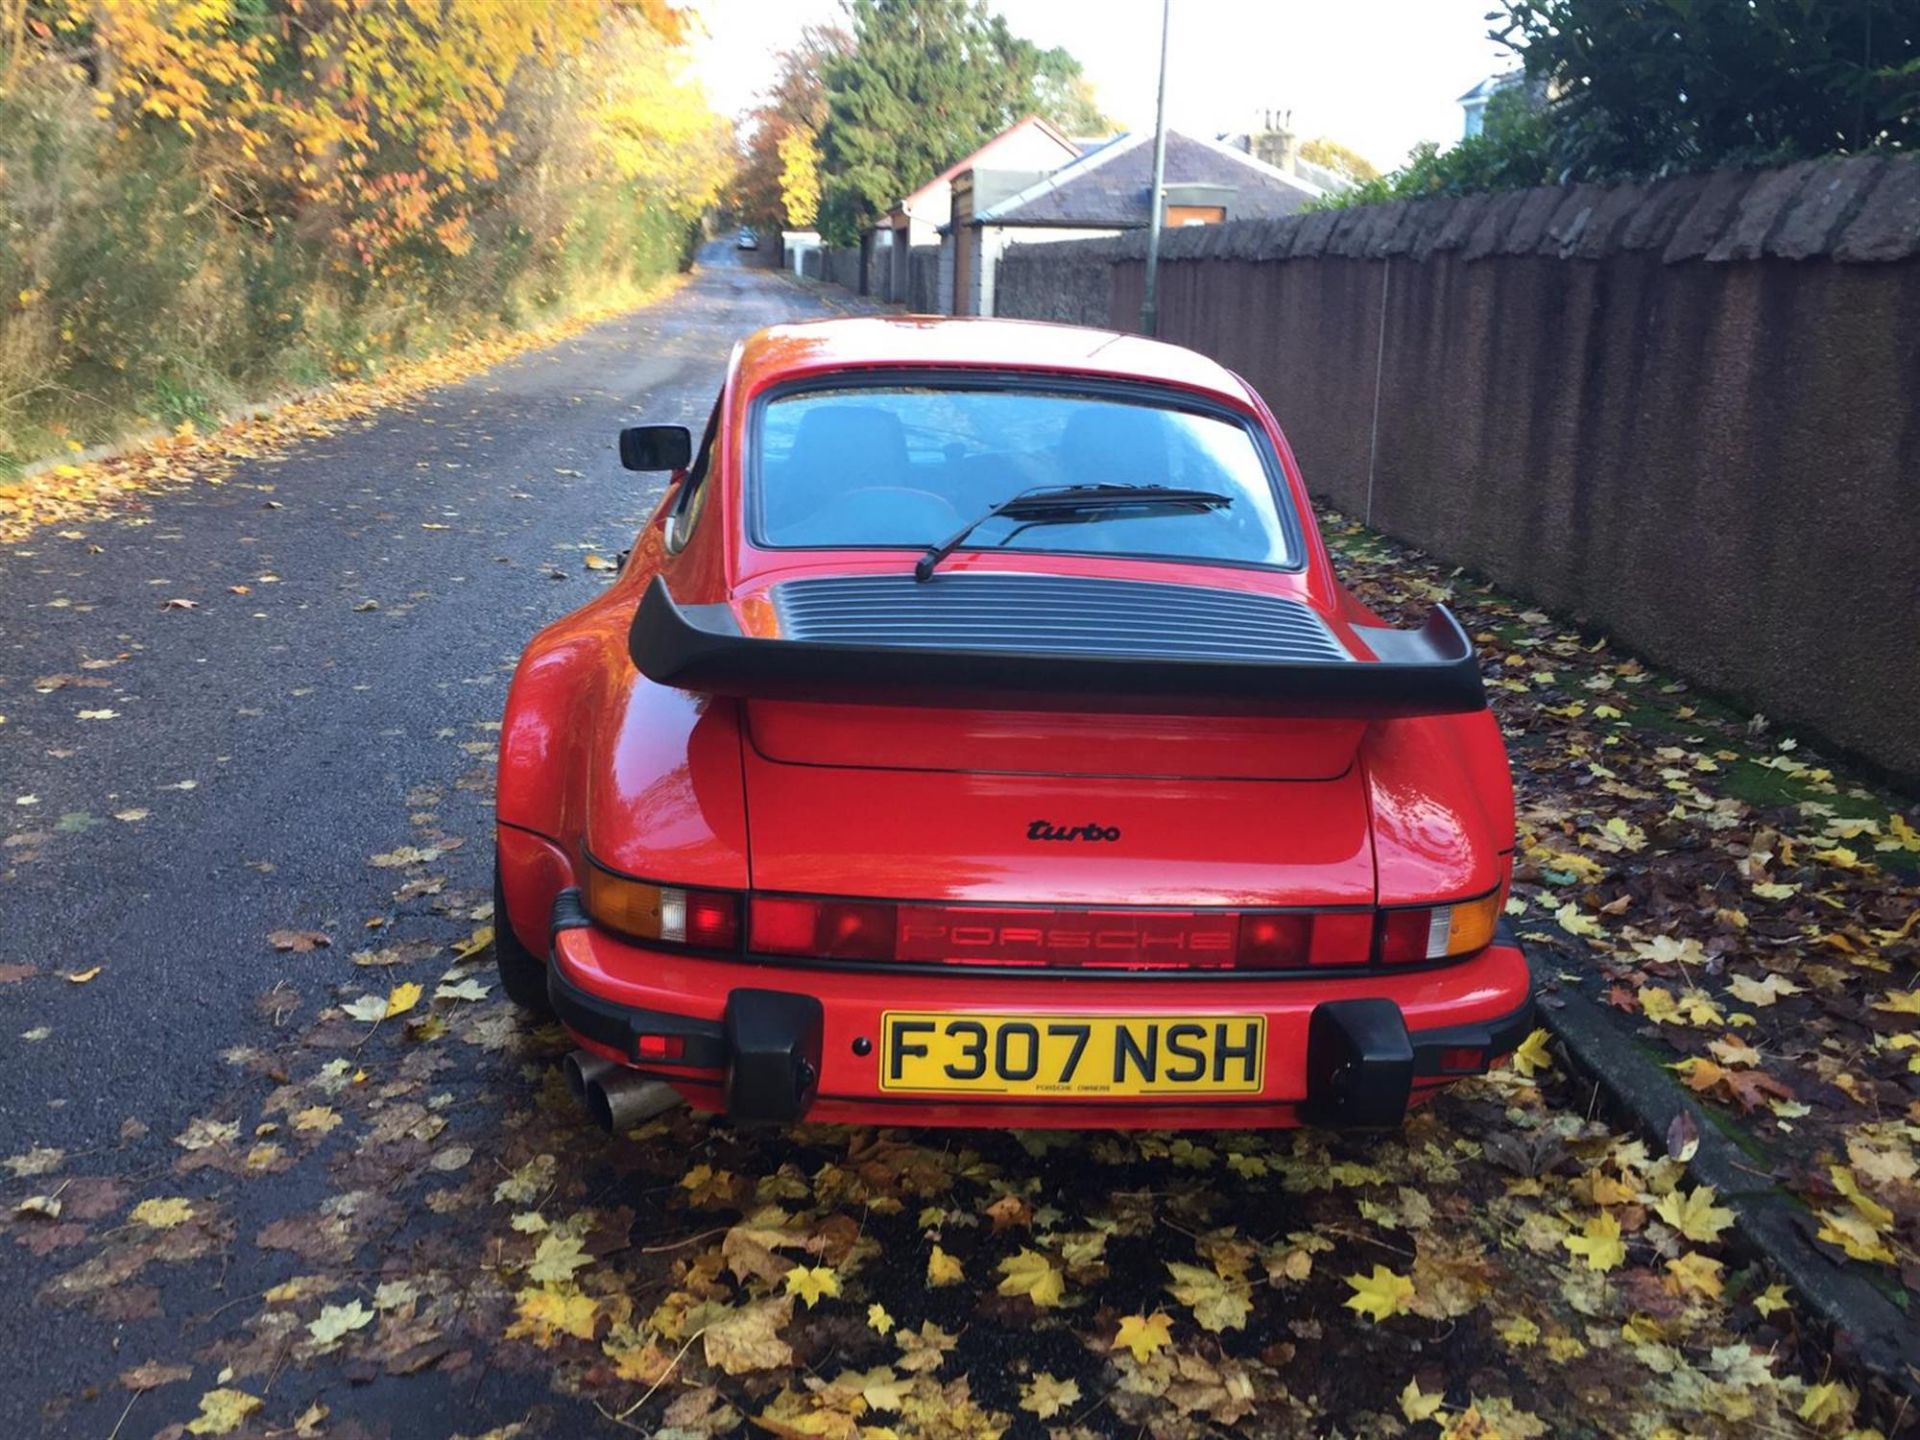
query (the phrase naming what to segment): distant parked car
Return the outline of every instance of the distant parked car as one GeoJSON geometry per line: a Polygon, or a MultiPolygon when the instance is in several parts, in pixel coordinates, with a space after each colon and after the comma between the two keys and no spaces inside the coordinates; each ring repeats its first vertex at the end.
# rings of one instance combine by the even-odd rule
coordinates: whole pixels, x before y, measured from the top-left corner
{"type": "Polygon", "coordinates": [[[757,236],[752,230],[744,228],[739,231],[736,244],[739,250],[748,251],[757,250],[758,246],[757,236]]]}
{"type": "Polygon", "coordinates": [[[1415,631],[1387,627],[1338,584],[1288,445],[1258,395],[1210,359],[1151,339],[1010,321],[855,318],[768,328],[739,345],[702,438],[677,425],[634,426],[620,436],[625,466],[670,477],[617,582],[531,641],[506,703],[497,804],[496,957],[509,996],[558,1017],[577,1040],[568,1077],[602,1125],[620,1131],[682,1098],[738,1120],[1044,1127],[1396,1126],[1409,1104],[1515,1050],[1531,1028],[1528,965],[1501,921],[1513,861],[1514,815],[1508,763],[1467,633],[1442,606],[1415,631]]]}

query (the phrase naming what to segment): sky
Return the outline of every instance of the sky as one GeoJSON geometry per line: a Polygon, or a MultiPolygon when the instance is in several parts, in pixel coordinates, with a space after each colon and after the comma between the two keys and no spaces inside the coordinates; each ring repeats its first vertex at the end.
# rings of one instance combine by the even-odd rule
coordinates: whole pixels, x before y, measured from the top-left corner
{"type": "MultiPolygon", "coordinates": [[[[1250,129],[1264,110],[1291,111],[1293,128],[1303,139],[1323,135],[1348,145],[1383,168],[1393,168],[1421,139],[1450,143],[1461,135],[1462,115],[1455,98],[1489,75],[1512,67],[1486,35],[1489,0],[1173,0],[1168,89],[1168,125],[1186,132],[1207,134],[1250,129]]],[[[1129,128],[1153,125],[1161,0],[988,0],[1016,33],[1045,48],[1064,46],[1081,62],[1105,109],[1129,128]]],[[[839,0],[698,0],[708,36],[697,44],[696,69],[717,109],[731,115],[746,109],[772,76],[775,56],[809,23],[830,23],[843,14],[839,0]]]]}

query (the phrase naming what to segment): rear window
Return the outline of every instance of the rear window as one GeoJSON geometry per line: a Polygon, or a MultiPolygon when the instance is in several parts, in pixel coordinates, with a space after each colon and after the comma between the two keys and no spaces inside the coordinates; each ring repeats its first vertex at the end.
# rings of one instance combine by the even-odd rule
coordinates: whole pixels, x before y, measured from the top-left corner
{"type": "Polygon", "coordinates": [[[1078,485],[1170,486],[1218,493],[1227,503],[1182,513],[1121,513],[1059,525],[996,516],[978,527],[961,549],[1101,554],[1284,567],[1298,563],[1270,449],[1251,427],[1231,417],[1128,397],[1052,390],[864,385],[788,392],[759,405],[752,437],[754,540],[769,548],[933,547],[1004,500],[1036,488],[1078,485]]]}

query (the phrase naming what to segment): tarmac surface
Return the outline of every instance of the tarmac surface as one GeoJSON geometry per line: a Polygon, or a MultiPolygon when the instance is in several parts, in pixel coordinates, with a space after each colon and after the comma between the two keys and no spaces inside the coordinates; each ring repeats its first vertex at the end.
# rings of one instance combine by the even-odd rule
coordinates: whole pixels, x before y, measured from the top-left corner
{"type": "MultiPolygon", "coordinates": [[[[38,976],[0,988],[0,1155],[56,1145],[73,1158],[112,1152],[115,1171],[138,1172],[171,1162],[169,1140],[237,1080],[225,1052],[262,1043],[275,1027],[258,997],[283,984],[309,1013],[342,982],[398,979],[384,970],[343,975],[345,951],[381,942],[365,921],[394,915],[397,874],[368,860],[409,842],[409,796],[445,795],[436,833],[465,842],[432,868],[483,903],[491,859],[488,794],[456,787],[491,740],[517,653],[536,629],[586,600],[604,581],[583,559],[624,552],[657,498],[660,481],[618,468],[616,432],[641,420],[703,424],[734,340],[769,322],[835,313],[819,295],[764,269],[742,268],[729,240],[708,245],[690,282],[672,298],[234,474],[224,483],[157,495],[144,513],[37,533],[0,560],[0,964],[35,965],[38,976]],[[266,937],[281,930],[330,932],[331,949],[278,953],[266,937]]],[[[46,1402],[109,1379],[128,1360],[90,1316],[38,1306],[14,1251],[0,1304],[0,1436],[39,1434],[46,1402]]],[[[288,1203],[268,1177],[249,1188],[249,1204],[270,1212],[288,1203]]]]}

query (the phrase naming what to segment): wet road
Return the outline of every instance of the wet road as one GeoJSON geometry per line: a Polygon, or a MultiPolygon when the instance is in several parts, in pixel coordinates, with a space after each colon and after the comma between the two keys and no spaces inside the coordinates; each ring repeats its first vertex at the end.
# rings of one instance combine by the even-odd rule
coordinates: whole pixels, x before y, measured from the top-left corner
{"type": "MultiPolygon", "coordinates": [[[[37,973],[0,988],[0,1156],[53,1145],[74,1158],[111,1151],[116,1171],[167,1165],[178,1152],[168,1141],[239,1081],[227,1052],[264,1041],[332,995],[426,974],[346,963],[352,951],[456,938],[474,930],[465,913],[484,903],[490,854],[485,764],[513,663],[526,638],[604,583],[583,558],[625,551],[658,493],[658,480],[617,467],[615,433],[638,419],[702,424],[733,340],[768,322],[835,313],[817,292],[741,265],[724,241],[671,299],[234,475],[223,485],[159,495],[145,515],[39,532],[0,559],[0,966],[31,965],[37,973]],[[396,903],[404,872],[368,864],[425,834],[459,844],[430,868],[442,895],[396,903]],[[267,937],[278,930],[325,933],[328,949],[277,952],[267,937]],[[432,914],[445,894],[468,895],[464,911],[432,914]]],[[[30,1315],[31,1287],[5,1286],[0,1305],[0,1435],[24,1434],[46,1400],[102,1378],[101,1330],[68,1313],[30,1315]]]]}

